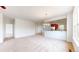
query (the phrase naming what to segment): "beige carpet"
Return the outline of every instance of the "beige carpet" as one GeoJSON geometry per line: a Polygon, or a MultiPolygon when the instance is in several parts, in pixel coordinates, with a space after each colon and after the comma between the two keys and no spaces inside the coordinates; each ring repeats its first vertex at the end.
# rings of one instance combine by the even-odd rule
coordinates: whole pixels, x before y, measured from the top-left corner
{"type": "Polygon", "coordinates": [[[8,40],[2,44],[0,44],[0,51],[7,52],[64,52],[68,51],[67,48],[66,42],[64,41],[59,40],[55,39],[45,38],[43,36],[39,35],[34,35],[36,36],[33,36],[21,38],[8,40]]]}

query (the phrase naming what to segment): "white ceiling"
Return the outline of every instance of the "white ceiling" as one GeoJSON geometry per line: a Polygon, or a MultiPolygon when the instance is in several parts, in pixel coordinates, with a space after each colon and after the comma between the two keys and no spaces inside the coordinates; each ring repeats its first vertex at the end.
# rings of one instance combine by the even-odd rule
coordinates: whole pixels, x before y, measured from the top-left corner
{"type": "Polygon", "coordinates": [[[51,18],[62,15],[66,15],[70,12],[72,11],[73,7],[69,7],[65,6],[66,7],[62,6],[54,6],[56,7],[52,6],[7,6],[7,8],[4,12],[5,14],[11,17],[14,17],[24,19],[35,21],[40,21],[44,20],[48,18],[48,19],[51,18]],[[45,15],[47,12],[47,16],[45,15]]]}

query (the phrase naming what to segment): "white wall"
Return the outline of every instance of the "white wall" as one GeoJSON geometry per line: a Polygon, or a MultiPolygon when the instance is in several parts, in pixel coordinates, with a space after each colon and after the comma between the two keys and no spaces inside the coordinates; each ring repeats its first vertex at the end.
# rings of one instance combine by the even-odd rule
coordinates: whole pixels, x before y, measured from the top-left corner
{"type": "Polygon", "coordinates": [[[3,41],[3,14],[0,13],[0,43],[4,42],[3,41]]]}
{"type": "Polygon", "coordinates": [[[4,27],[4,38],[8,38],[6,37],[10,38],[8,37],[13,37],[14,35],[13,31],[14,32],[13,28],[14,26],[14,19],[6,15],[3,15],[3,19],[4,27]]]}
{"type": "Polygon", "coordinates": [[[73,43],[75,50],[75,51],[79,51],[79,41],[78,34],[79,36],[78,31],[79,31],[78,28],[79,21],[78,23],[79,17],[79,12],[78,14],[79,10],[79,7],[75,7],[73,13],[73,43]]]}
{"type": "Polygon", "coordinates": [[[14,37],[17,38],[24,37],[28,36],[35,35],[35,23],[33,22],[21,19],[15,19],[15,28],[14,32],[15,30],[14,37]]]}
{"type": "Polygon", "coordinates": [[[43,28],[43,27],[42,23],[36,23],[36,33],[41,33],[43,28]]]}
{"type": "Polygon", "coordinates": [[[68,42],[72,42],[73,37],[72,39],[73,35],[73,13],[72,12],[68,14],[67,17],[67,40],[68,42]]]}

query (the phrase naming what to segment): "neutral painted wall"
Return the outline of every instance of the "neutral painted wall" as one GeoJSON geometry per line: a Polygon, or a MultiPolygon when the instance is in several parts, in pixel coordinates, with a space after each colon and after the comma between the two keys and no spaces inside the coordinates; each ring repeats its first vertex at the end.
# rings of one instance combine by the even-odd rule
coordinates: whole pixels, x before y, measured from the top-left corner
{"type": "Polygon", "coordinates": [[[72,12],[68,14],[67,17],[67,40],[68,42],[72,42],[73,37],[72,39],[73,35],[73,13],[72,12]]]}
{"type": "Polygon", "coordinates": [[[0,43],[4,42],[3,41],[3,14],[0,13],[0,43]]]}
{"type": "Polygon", "coordinates": [[[13,27],[14,29],[14,19],[6,15],[3,15],[3,19],[4,27],[4,38],[14,37],[14,32],[13,34],[14,30],[13,27]]]}
{"type": "Polygon", "coordinates": [[[72,39],[73,35],[73,13],[69,13],[67,16],[67,40],[68,42],[72,42],[72,41],[73,37],[72,39]]]}
{"type": "Polygon", "coordinates": [[[43,27],[42,23],[36,23],[36,32],[37,34],[42,32],[43,28],[43,27]]]}
{"type": "Polygon", "coordinates": [[[3,14],[4,25],[5,24],[13,24],[14,23],[14,19],[13,18],[3,14]]]}
{"type": "Polygon", "coordinates": [[[15,26],[14,32],[15,30],[14,37],[17,38],[24,37],[28,36],[35,35],[35,23],[33,22],[21,19],[17,19],[16,17],[15,21],[15,25],[14,28],[15,26]]]}
{"type": "MultiPolygon", "coordinates": [[[[12,18],[5,15],[4,14],[3,20],[4,18],[4,30],[7,23],[8,24],[13,24],[14,26],[14,32],[11,36],[14,36],[16,38],[25,37],[26,36],[30,36],[35,34],[35,23],[31,21],[27,20],[19,19],[15,18],[15,23],[13,18],[12,20],[12,18]]],[[[8,36],[9,37],[11,35],[7,34],[10,33],[9,29],[11,28],[8,28],[7,32],[3,31],[5,32],[4,35],[4,36],[8,36]]]]}
{"type": "Polygon", "coordinates": [[[78,23],[79,17],[79,7],[75,7],[73,13],[73,43],[75,50],[75,51],[79,51],[79,41],[78,38],[79,40],[78,36],[79,38],[78,34],[79,36],[78,32],[79,34],[78,30],[79,32],[78,27],[79,21],[78,23]]]}

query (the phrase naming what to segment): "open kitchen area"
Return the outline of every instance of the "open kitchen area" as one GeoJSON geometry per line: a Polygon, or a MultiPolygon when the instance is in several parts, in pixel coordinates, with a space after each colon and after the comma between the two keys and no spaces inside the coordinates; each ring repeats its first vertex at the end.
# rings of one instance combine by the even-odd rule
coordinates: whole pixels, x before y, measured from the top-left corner
{"type": "Polygon", "coordinates": [[[66,40],[67,34],[67,19],[66,18],[64,19],[56,20],[48,22],[43,24],[43,33],[45,37],[56,39],[61,40],[66,40]]]}

